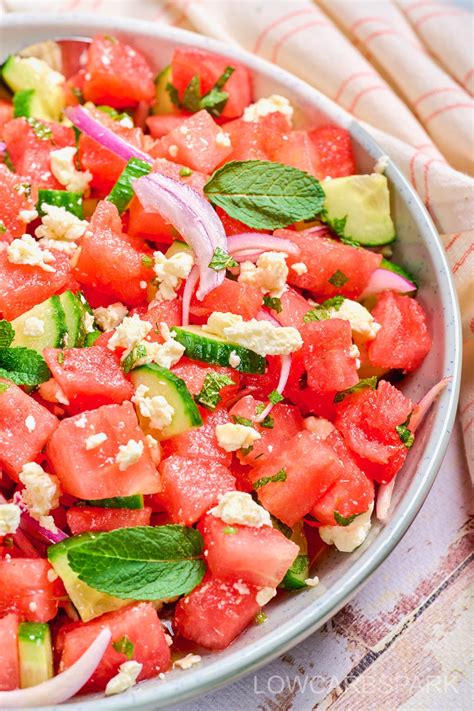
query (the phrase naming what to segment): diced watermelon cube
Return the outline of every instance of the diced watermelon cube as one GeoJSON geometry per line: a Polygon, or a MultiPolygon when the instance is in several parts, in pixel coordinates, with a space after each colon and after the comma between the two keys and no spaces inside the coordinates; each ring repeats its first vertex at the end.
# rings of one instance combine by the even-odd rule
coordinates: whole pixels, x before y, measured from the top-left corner
{"type": "Polygon", "coordinates": [[[92,506],[78,506],[69,508],[66,514],[67,522],[73,536],[90,531],[111,531],[120,528],[142,526],[146,526],[150,524],[151,508],[147,507],[140,509],[103,508],[92,506]]]}
{"type": "Polygon", "coordinates": [[[303,317],[312,308],[308,301],[299,293],[290,287],[283,293],[280,298],[281,311],[272,313],[275,319],[283,326],[291,326],[299,329],[304,325],[303,317]]]}
{"type": "Polygon", "coordinates": [[[223,282],[209,293],[200,301],[194,296],[191,302],[190,313],[195,316],[206,321],[210,314],[216,311],[230,312],[242,316],[245,321],[255,317],[263,303],[263,295],[259,289],[251,285],[225,278],[223,282]]]}
{"type": "Polygon", "coordinates": [[[183,356],[176,365],[172,367],[172,372],[185,381],[188,388],[192,395],[197,395],[200,393],[206,378],[209,374],[216,374],[229,377],[233,381],[234,385],[226,385],[220,389],[220,395],[222,403],[235,395],[239,389],[240,375],[237,371],[231,368],[215,366],[209,365],[203,362],[193,361],[183,356]]]}
{"type": "Polygon", "coordinates": [[[301,330],[304,342],[301,352],[303,363],[307,373],[307,379],[309,387],[319,392],[325,392],[342,391],[355,385],[359,380],[356,359],[351,352],[352,346],[352,338],[350,322],[346,320],[335,318],[305,324],[301,330]]]}
{"type": "Polygon", "coordinates": [[[203,457],[212,459],[226,466],[229,466],[232,458],[231,453],[227,452],[219,446],[216,438],[215,429],[217,425],[230,422],[228,411],[221,407],[212,412],[208,413],[201,411],[203,419],[203,424],[201,427],[189,430],[166,441],[162,442],[163,450],[165,457],[174,454],[184,457],[199,458],[203,457]]]}
{"type": "Polygon", "coordinates": [[[231,138],[232,152],[226,160],[271,160],[274,153],[282,144],[290,131],[290,125],[286,117],[281,112],[273,112],[254,121],[246,121],[239,119],[230,122],[225,125],[225,130],[231,138]]]}
{"type": "Polygon", "coordinates": [[[159,492],[160,488],[159,476],[153,463],[142,432],[139,427],[133,406],[129,401],[119,405],[105,405],[94,410],[62,420],[47,446],[47,453],[51,463],[60,481],[64,492],[83,499],[97,499],[120,496],[127,496],[138,493],[146,494],[159,492]],[[126,446],[131,439],[143,445],[143,452],[136,462],[121,470],[115,460],[121,445],[126,446]],[[106,435],[107,439],[100,445],[87,449],[89,436],[100,433],[106,435]]]}
{"type": "Polygon", "coordinates": [[[169,114],[171,115],[159,115],[149,116],[146,120],[146,124],[148,127],[153,138],[161,138],[166,135],[175,128],[179,128],[187,117],[187,114],[175,115],[169,114]]]}
{"type": "Polygon", "coordinates": [[[0,638],[1,642],[0,649],[0,691],[7,691],[16,689],[20,686],[19,669],[18,644],[18,633],[19,619],[18,615],[11,613],[0,619],[0,638]]]}
{"type": "MultiPolygon", "coordinates": [[[[31,210],[35,207],[31,196],[20,186],[29,184],[29,179],[11,171],[2,163],[0,163],[0,203],[1,207],[0,220],[0,227],[5,227],[9,235],[9,241],[14,238],[19,237],[25,232],[25,223],[20,219],[19,214],[21,210],[31,210]]],[[[4,239],[5,235],[0,228],[0,240],[4,239]]]]}
{"type": "Polygon", "coordinates": [[[56,417],[17,386],[8,380],[0,379],[0,466],[12,477],[16,479],[24,464],[35,460],[58,425],[58,421],[56,417]],[[27,417],[32,417],[34,421],[34,429],[28,420],[29,428],[26,424],[27,417]],[[4,385],[7,389],[3,390],[4,385]]]}
{"type": "Polygon", "coordinates": [[[37,558],[33,559],[25,558],[11,558],[0,560],[0,617],[9,613],[16,613],[24,620],[35,622],[46,622],[54,618],[57,612],[59,598],[64,594],[64,590],[59,579],[51,581],[47,575],[53,570],[48,560],[37,558]]]}
{"type": "Polygon", "coordinates": [[[328,177],[334,178],[352,175],[356,173],[355,159],[353,152],[351,137],[348,131],[337,126],[331,125],[326,125],[314,130],[310,132],[310,137],[315,147],[317,159],[317,169],[318,173],[321,178],[328,177]]]}
{"type": "Polygon", "coordinates": [[[281,143],[273,153],[272,158],[274,161],[297,168],[318,178],[324,177],[318,172],[316,150],[308,132],[304,130],[290,131],[281,143]]]}

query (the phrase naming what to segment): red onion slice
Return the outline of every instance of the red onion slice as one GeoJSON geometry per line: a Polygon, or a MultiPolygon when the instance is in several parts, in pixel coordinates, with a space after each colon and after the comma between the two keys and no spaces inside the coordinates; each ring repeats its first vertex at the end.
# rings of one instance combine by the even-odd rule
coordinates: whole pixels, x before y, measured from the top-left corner
{"type": "Polygon", "coordinates": [[[415,292],[417,287],[410,281],[397,273],[387,269],[380,268],[375,270],[372,274],[366,287],[359,298],[363,299],[387,290],[405,294],[415,292]]]}
{"type": "Polygon", "coordinates": [[[196,297],[200,300],[224,281],[225,270],[216,271],[208,267],[218,246],[227,252],[227,240],[222,223],[210,203],[189,186],[158,173],[152,173],[136,180],[133,185],[136,194],[143,207],[148,211],[157,212],[167,221],[171,223],[193,250],[199,271],[199,286],[196,297]]]}
{"type": "Polygon", "coordinates": [[[198,267],[194,266],[191,271],[187,279],[183,290],[182,305],[182,325],[185,326],[189,324],[189,315],[191,299],[195,289],[197,282],[199,278],[199,272],[198,267]]]}
{"type": "MultiPolygon", "coordinates": [[[[292,358],[290,354],[281,356],[280,357],[281,366],[279,379],[276,390],[278,393],[282,395],[287,383],[291,369],[292,358]]],[[[266,310],[262,309],[256,315],[256,320],[266,320],[276,327],[281,327],[281,324],[270,314],[266,310]]],[[[261,413],[256,417],[255,421],[259,422],[263,421],[273,408],[274,404],[270,402],[261,413]]]]}
{"type": "Polygon", "coordinates": [[[240,252],[244,250],[249,250],[254,252],[269,251],[278,251],[285,252],[290,255],[298,256],[301,253],[299,247],[290,240],[255,232],[249,232],[233,235],[228,237],[228,244],[229,252],[233,257],[235,252],[240,252]]]}
{"type": "Polygon", "coordinates": [[[90,646],[74,664],[65,671],[46,681],[32,687],[17,690],[0,692],[0,709],[23,709],[41,706],[49,707],[66,701],[79,691],[89,679],[100,663],[112,636],[109,628],[103,628],[90,646]]]}
{"type": "Polygon", "coordinates": [[[68,107],[65,111],[66,116],[78,129],[118,156],[127,161],[133,158],[138,158],[152,164],[153,160],[148,154],[133,146],[126,141],[89,114],[82,106],[76,106],[72,107],[68,107]]]}
{"type": "Polygon", "coordinates": [[[20,494],[18,492],[13,495],[13,501],[21,510],[21,525],[33,533],[38,534],[51,544],[56,544],[68,538],[67,534],[66,534],[57,527],[55,532],[45,528],[35,519],[30,515],[27,508],[22,499],[20,494]]]}

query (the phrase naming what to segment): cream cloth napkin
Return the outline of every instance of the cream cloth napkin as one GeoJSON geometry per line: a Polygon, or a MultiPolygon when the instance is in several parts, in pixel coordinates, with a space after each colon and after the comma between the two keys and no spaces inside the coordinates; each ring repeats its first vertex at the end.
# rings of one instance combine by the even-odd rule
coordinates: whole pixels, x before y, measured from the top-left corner
{"type": "Polygon", "coordinates": [[[474,254],[474,83],[474,15],[453,4],[423,0],[315,0],[174,0],[10,0],[3,0],[4,11],[70,11],[132,16],[183,27],[241,46],[289,70],[317,88],[359,119],[401,169],[420,195],[438,228],[456,284],[462,312],[464,343],[464,369],[459,413],[463,429],[468,460],[474,478],[474,301],[473,276],[474,254]]]}

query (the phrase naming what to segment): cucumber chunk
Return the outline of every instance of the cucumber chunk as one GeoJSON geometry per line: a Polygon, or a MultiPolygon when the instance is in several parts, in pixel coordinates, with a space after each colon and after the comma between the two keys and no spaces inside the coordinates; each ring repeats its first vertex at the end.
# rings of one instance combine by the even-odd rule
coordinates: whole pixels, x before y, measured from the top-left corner
{"type": "Polygon", "coordinates": [[[163,429],[159,430],[151,428],[149,418],[141,416],[139,407],[135,404],[140,425],[146,434],[150,434],[155,438],[159,440],[167,439],[186,431],[194,427],[202,425],[202,419],[197,406],[184,381],[167,369],[153,363],[138,367],[131,371],[130,376],[136,389],[139,385],[146,385],[150,390],[144,395],[149,398],[159,395],[163,396],[174,409],[174,413],[171,423],[163,429]]]}
{"type": "Polygon", "coordinates": [[[94,506],[104,508],[123,508],[136,510],[144,508],[144,498],[142,494],[137,494],[128,496],[108,498],[96,500],[89,500],[85,503],[90,506],[94,506]]]}
{"type": "Polygon", "coordinates": [[[134,195],[133,182],[137,179],[151,172],[152,166],[146,161],[136,158],[131,158],[117,180],[110,193],[106,199],[114,204],[117,208],[120,214],[127,209],[134,195]]]}
{"type": "Polygon", "coordinates": [[[20,680],[20,684],[21,688],[29,688],[46,681],[53,677],[53,663],[51,635],[49,625],[45,623],[22,622],[19,626],[18,631],[18,645],[20,680]]]}
{"type": "Polygon", "coordinates": [[[39,189],[38,193],[37,208],[39,215],[42,216],[45,214],[41,206],[45,203],[59,207],[63,207],[68,211],[76,216],[80,219],[84,218],[82,195],[78,193],[62,190],[39,189]]]}
{"type": "Polygon", "coordinates": [[[87,333],[84,340],[83,346],[85,347],[89,347],[93,346],[101,334],[102,332],[98,330],[94,330],[94,331],[87,333]]]}
{"type": "Polygon", "coordinates": [[[69,566],[67,554],[70,549],[95,536],[91,533],[85,533],[78,536],[71,537],[48,548],[48,558],[55,571],[62,580],[67,592],[84,623],[107,612],[117,610],[130,604],[132,600],[120,599],[101,592],[92,588],[80,580],[78,576],[69,566]]]}
{"type": "Polygon", "coordinates": [[[13,92],[20,92],[24,90],[34,90],[35,92],[29,103],[30,117],[46,120],[58,121],[65,105],[64,87],[62,75],[55,71],[44,61],[35,57],[21,57],[17,55],[11,55],[6,61],[2,69],[2,78],[13,92]]]}
{"type": "Polygon", "coordinates": [[[48,115],[43,109],[42,105],[38,98],[37,92],[33,89],[25,89],[15,93],[13,97],[13,114],[14,118],[21,117],[31,118],[32,117],[48,120],[48,115]]]}
{"type": "Polygon", "coordinates": [[[87,314],[93,313],[87,301],[81,292],[75,294],[69,290],[59,296],[64,310],[68,336],[65,345],[68,347],[81,347],[85,346],[89,336],[93,336],[93,333],[97,333],[96,339],[100,335],[99,331],[90,333],[86,331],[84,321],[87,314]]]}
{"type": "Polygon", "coordinates": [[[307,540],[304,532],[302,523],[296,524],[292,530],[275,519],[273,519],[276,528],[281,531],[284,535],[299,546],[300,552],[286,573],[282,581],[278,587],[288,590],[295,590],[307,587],[305,581],[309,576],[309,558],[307,552],[307,540]]]}
{"type": "Polygon", "coordinates": [[[319,216],[336,232],[342,240],[354,241],[364,246],[377,246],[389,244],[396,239],[395,228],[390,215],[390,197],[386,177],[380,174],[356,175],[328,180],[322,183],[325,194],[324,212],[319,216]]]}
{"type": "Polygon", "coordinates": [[[11,323],[15,331],[15,336],[11,346],[21,346],[29,348],[42,354],[43,349],[48,347],[61,348],[65,343],[67,328],[64,310],[59,296],[54,295],[45,301],[39,304],[15,319],[11,323]],[[38,321],[29,321],[33,317],[38,321]],[[38,335],[32,335],[36,329],[38,335]]]}
{"type": "Polygon", "coordinates": [[[171,65],[168,65],[159,73],[155,79],[155,85],[156,89],[155,94],[155,100],[152,109],[152,114],[157,114],[166,115],[178,113],[178,109],[175,104],[171,101],[170,95],[166,88],[168,84],[172,84],[172,69],[171,65]]]}
{"type": "Polygon", "coordinates": [[[209,333],[197,326],[173,327],[176,334],[175,339],[185,347],[185,353],[189,358],[221,366],[229,366],[229,359],[233,351],[240,357],[240,363],[235,369],[241,372],[264,374],[266,363],[265,358],[242,346],[230,343],[219,337],[209,333]]]}
{"type": "Polygon", "coordinates": [[[175,240],[166,251],[165,255],[168,259],[176,254],[184,252],[187,253],[192,253],[191,247],[185,242],[179,240],[175,240]]]}

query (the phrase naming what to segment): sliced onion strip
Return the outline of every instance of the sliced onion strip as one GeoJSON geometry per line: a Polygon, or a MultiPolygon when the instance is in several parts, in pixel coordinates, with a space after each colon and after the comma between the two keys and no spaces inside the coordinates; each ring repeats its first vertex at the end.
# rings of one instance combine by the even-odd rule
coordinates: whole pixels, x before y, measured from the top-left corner
{"type": "Polygon", "coordinates": [[[228,241],[229,253],[234,257],[234,253],[238,253],[244,250],[249,250],[254,252],[273,251],[278,251],[285,252],[290,255],[298,256],[301,253],[299,247],[290,240],[277,237],[270,235],[254,232],[235,234],[228,237],[228,241]]]}
{"type": "Polygon", "coordinates": [[[183,290],[182,303],[182,325],[185,326],[189,324],[189,316],[191,300],[197,283],[199,278],[199,270],[195,265],[188,276],[183,290]]]}
{"type": "MultiPolygon", "coordinates": [[[[280,394],[282,395],[287,383],[291,369],[292,359],[290,354],[280,356],[280,375],[276,390],[280,394]]],[[[281,327],[281,324],[269,313],[266,310],[262,309],[256,315],[256,320],[266,320],[276,327],[281,327]]],[[[270,402],[269,403],[262,412],[255,419],[256,422],[262,422],[268,415],[272,411],[274,404],[270,402]]]]}
{"type": "Polygon", "coordinates": [[[362,299],[375,295],[387,290],[403,294],[411,293],[416,291],[416,285],[401,275],[388,269],[381,268],[375,270],[372,274],[366,287],[360,297],[362,299]]]}

